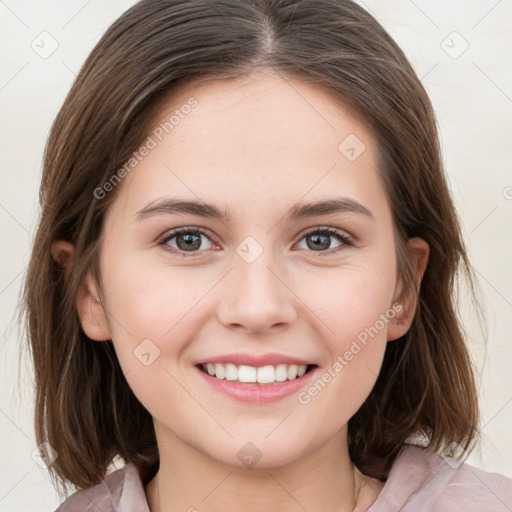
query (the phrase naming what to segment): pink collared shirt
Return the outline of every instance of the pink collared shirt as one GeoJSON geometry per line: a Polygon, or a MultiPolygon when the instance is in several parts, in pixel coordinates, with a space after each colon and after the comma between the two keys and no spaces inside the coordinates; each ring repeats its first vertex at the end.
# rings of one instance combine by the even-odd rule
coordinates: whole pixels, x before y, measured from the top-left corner
{"type": "MultiPolygon", "coordinates": [[[[376,500],[366,511],[371,512],[512,512],[512,479],[496,473],[487,472],[465,463],[459,465],[450,462],[420,446],[407,445],[395,461],[385,484],[376,500]]],[[[74,493],[54,511],[56,512],[150,512],[143,485],[136,466],[130,463],[110,474],[99,484],[86,490],[74,493]]]]}

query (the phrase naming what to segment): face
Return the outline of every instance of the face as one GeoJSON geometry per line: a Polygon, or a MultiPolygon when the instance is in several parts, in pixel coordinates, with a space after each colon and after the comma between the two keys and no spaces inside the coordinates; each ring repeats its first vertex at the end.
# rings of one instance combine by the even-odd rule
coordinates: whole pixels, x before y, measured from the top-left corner
{"type": "Polygon", "coordinates": [[[251,454],[268,467],[288,463],[346,434],[346,424],[370,393],[379,372],[387,342],[403,334],[409,326],[397,327],[399,313],[395,250],[391,210],[377,170],[377,144],[363,124],[351,112],[313,85],[262,72],[237,80],[216,81],[180,90],[162,106],[146,144],[149,149],[123,180],[105,219],[100,254],[101,291],[89,280],[82,297],[81,317],[85,332],[94,339],[112,338],[121,366],[135,395],[154,418],[159,442],[182,443],[215,460],[240,467],[251,454]],[[162,129],[174,114],[172,128],[162,129]],[[101,293],[102,306],[94,299],[101,293]],[[322,202],[324,207],[307,207],[322,202]]]}

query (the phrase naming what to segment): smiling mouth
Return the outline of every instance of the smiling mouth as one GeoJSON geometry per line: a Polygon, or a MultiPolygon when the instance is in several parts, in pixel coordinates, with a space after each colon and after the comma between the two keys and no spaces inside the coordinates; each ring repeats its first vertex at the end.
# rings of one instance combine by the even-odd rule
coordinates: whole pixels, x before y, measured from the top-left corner
{"type": "Polygon", "coordinates": [[[281,382],[291,381],[299,379],[316,367],[318,366],[314,364],[303,365],[287,364],[269,365],[258,367],[243,365],[237,365],[230,363],[223,364],[217,363],[205,363],[197,365],[200,370],[214,378],[221,380],[225,380],[240,383],[273,384],[281,382]]]}

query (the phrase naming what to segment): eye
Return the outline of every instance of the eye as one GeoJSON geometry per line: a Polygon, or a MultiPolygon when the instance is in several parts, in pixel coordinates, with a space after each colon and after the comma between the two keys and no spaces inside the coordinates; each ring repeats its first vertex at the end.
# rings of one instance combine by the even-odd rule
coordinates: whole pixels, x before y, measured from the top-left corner
{"type": "MultiPolygon", "coordinates": [[[[192,227],[185,227],[176,229],[166,234],[158,245],[163,246],[165,250],[184,257],[191,256],[198,256],[201,252],[214,247],[208,247],[201,250],[204,239],[208,241],[213,245],[209,233],[200,228],[192,227]]],[[[324,227],[326,228],[316,228],[305,234],[301,240],[306,240],[306,248],[314,252],[318,252],[320,256],[340,250],[340,247],[353,245],[353,241],[350,236],[335,228],[324,227]],[[339,243],[333,249],[331,246],[331,238],[336,238],[339,243]]]]}
{"type": "Polygon", "coordinates": [[[200,228],[190,227],[176,229],[165,235],[163,239],[158,243],[164,247],[164,249],[176,254],[183,256],[195,256],[202,251],[199,250],[203,242],[203,239],[210,240],[208,234],[200,228]]]}
{"type": "Polygon", "coordinates": [[[321,256],[338,251],[340,247],[353,245],[353,240],[346,234],[338,229],[326,227],[327,228],[317,228],[305,234],[301,240],[306,240],[306,249],[310,249],[314,252],[319,252],[325,254],[318,254],[321,256]],[[332,249],[331,245],[331,240],[334,236],[340,243],[332,249]]]}

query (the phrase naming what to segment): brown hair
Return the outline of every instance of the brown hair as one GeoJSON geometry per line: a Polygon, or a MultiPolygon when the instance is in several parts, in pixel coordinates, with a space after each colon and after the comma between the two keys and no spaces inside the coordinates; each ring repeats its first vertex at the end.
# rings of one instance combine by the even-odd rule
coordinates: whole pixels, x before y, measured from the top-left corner
{"type": "Polygon", "coordinates": [[[130,390],[110,342],[92,342],[82,331],[76,308],[77,289],[89,268],[100,284],[97,259],[103,217],[120,186],[99,200],[94,193],[126,162],[143,141],[160,100],[190,82],[241,77],[258,67],[270,67],[284,77],[295,77],[324,88],[360,114],[376,138],[380,153],[379,167],[393,212],[399,276],[407,291],[414,288],[413,273],[406,249],[407,238],[421,236],[430,246],[430,259],[419,292],[413,323],[405,336],[387,345],[382,369],[372,392],[349,423],[349,452],[361,472],[384,481],[406,438],[417,431],[427,434],[431,450],[443,450],[455,442],[468,451],[477,439],[479,414],[472,366],[457,313],[455,290],[459,270],[466,276],[476,305],[474,280],[443,169],[435,117],[428,96],[403,52],[371,15],[350,0],[142,0],[123,14],[106,32],[83,65],[53,125],[46,148],[40,198],[42,213],[34,244],[24,292],[27,334],[35,368],[36,386],[35,423],[37,443],[47,441],[59,454],[49,469],[57,484],[72,483],[78,490],[100,483],[115,454],[138,465],[145,483],[157,470],[158,454],[152,418],[130,390]],[[75,245],[75,261],[68,275],[51,257],[51,243],[61,238],[75,245]]]}

